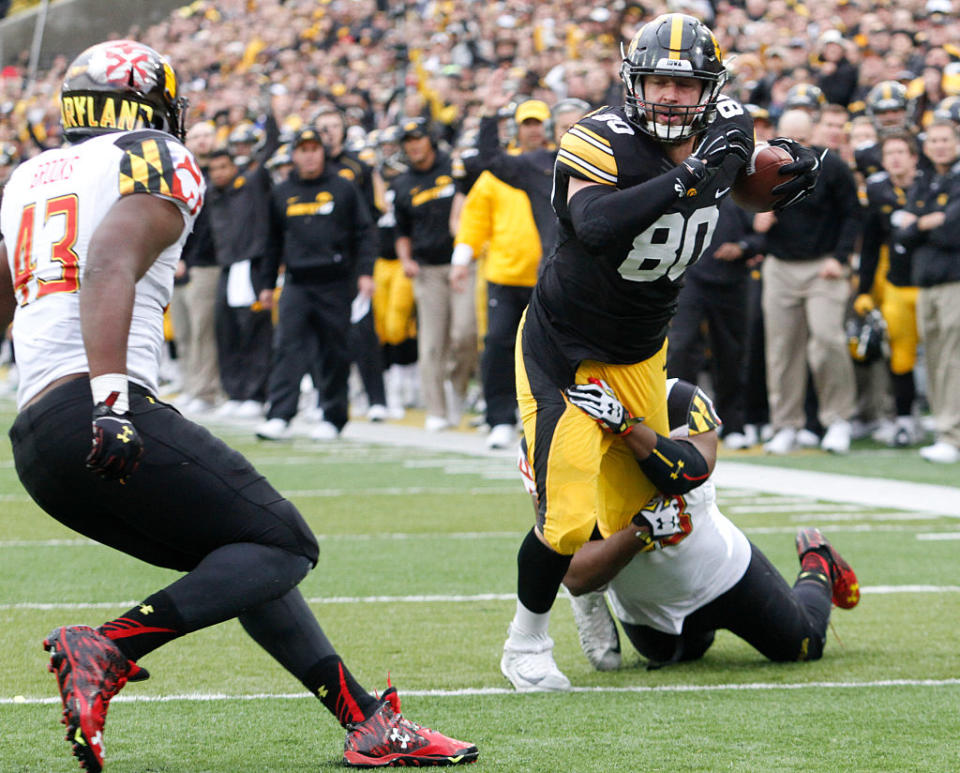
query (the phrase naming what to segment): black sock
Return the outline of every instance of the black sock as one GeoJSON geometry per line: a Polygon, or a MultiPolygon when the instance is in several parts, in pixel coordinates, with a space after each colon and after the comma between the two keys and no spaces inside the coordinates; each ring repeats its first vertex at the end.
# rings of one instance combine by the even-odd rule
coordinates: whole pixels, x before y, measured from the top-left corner
{"type": "Polygon", "coordinates": [[[915,400],[916,392],[913,370],[903,374],[899,374],[891,373],[891,377],[893,389],[896,412],[897,416],[909,416],[912,414],[913,404],[915,400]]]}
{"type": "Polygon", "coordinates": [[[150,596],[141,603],[119,617],[100,626],[97,631],[112,640],[128,659],[136,661],[144,655],[185,633],[184,625],[168,594],[162,590],[150,596]]]}
{"type": "Polygon", "coordinates": [[[311,668],[303,681],[310,691],[314,693],[328,710],[334,715],[343,727],[361,722],[373,714],[379,704],[377,700],[363,689],[355,679],[338,655],[331,655],[321,660],[311,668]]]}
{"type": "Polygon", "coordinates": [[[559,554],[550,549],[539,540],[533,528],[522,543],[518,555],[518,597],[521,603],[532,612],[539,614],[548,612],[554,603],[559,587],[573,557],[559,554]]]}

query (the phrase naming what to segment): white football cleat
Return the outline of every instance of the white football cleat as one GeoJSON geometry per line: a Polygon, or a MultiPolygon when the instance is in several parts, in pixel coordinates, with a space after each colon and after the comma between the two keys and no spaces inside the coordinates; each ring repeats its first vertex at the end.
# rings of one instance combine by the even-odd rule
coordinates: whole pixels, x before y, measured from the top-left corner
{"type": "Polygon", "coordinates": [[[732,432],[724,435],[723,440],[724,447],[730,450],[741,450],[747,448],[752,444],[744,433],[732,432]]]}
{"type": "Polygon", "coordinates": [[[445,417],[443,417],[432,415],[426,415],[424,427],[427,432],[437,432],[449,429],[451,425],[445,417]]]}
{"type": "Polygon", "coordinates": [[[932,445],[921,448],[919,452],[922,458],[929,462],[945,464],[952,464],[960,461],[960,449],[946,441],[939,440],[932,445]]]}
{"type": "Polygon", "coordinates": [[[259,402],[255,400],[245,400],[235,410],[232,415],[234,418],[260,418],[263,414],[263,405],[259,402]]]}
{"type": "Polygon", "coordinates": [[[255,431],[256,437],[265,440],[276,441],[284,439],[288,437],[290,433],[289,422],[281,418],[272,418],[258,425],[255,431]]]}
{"type": "Polygon", "coordinates": [[[311,439],[315,441],[332,441],[338,439],[340,432],[335,425],[327,421],[320,421],[311,432],[311,439]]]}
{"type": "Polygon", "coordinates": [[[851,427],[849,422],[844,420],[840,420],[830,424],[820,444],[821,448],[826,451],[837,454],[845,454],[849,453],[851,440],[851,427]]]}
{"type": "Polygon", "coordinates": [[[917,421],[911,416],[898,416],[895,421],[894,426],[894,431],[888,445],[901,448],[913,445],[920,442],[923,438],[923,433],[917,421]]]}
{"type": "Polygon", "coordinates": [[[769,441],[764,444],[763,449],[765,453],[777,455],[783,455],[791,453],[796,448],[796,430],[790,427],[786,427],[779,430],[769,441]]]}
{"type": "Polygon", "coordinates": [[[215,411],[214,415],[219,418],[224,418],[233,417],[242,404],[241,401],[230,399],[220,405],[215,411]]]}
{"type": "Polygon", "coordinates": [[[486,441],[486,445],[488,449],[507,449],[511,448],[518,443],[518,438],[515,426],[511,424],[498,424],[491,429],[486,441]]]}
{"type": "Polygon", "coordinates": [[[519,692],[552,691],[568,691],[572,687],[569,680],[558,668],[552,655],[554,644],[553,639],[546,634],[531,635],[516,631],[511,622],[501,658],[501,672],[519,692]]]}
{"type": "Polygon", "coordinates": [[[621,664],[621,651],[618,631],[601,589],[570,598],[581,647],[586,657],[596,670],[603,671],[617,670],[621,664]]]}
{"type": "Polygon", "coordinates": [[[388,418],[388,410],[386,406],[382,404],[373,404],[367,409],[366,416],[369,422],[382,422],[388,418]]]}

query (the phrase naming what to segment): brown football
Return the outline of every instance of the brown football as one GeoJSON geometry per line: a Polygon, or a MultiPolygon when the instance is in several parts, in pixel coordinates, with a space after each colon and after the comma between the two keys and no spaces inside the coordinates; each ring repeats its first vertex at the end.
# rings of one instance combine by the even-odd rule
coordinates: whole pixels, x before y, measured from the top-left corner
{"type": "Polygon", "coordinates": [[[732,188],[731,195],[734,202],[744,209],[753,212],[769,211],[774,207],[779,197],[772,194],[773,188],[793,178],[787,175],[779,175],[779,168],[794,161],[788,152],[782,148],[764,143],[757,143],[750,161],[741,169],[732,188]]]}

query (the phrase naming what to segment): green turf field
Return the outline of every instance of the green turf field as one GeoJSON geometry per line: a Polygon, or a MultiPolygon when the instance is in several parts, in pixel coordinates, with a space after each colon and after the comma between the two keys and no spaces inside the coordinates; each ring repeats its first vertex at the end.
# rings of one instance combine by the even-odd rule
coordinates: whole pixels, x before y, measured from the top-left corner
{"type": "MultiPolygon", "coordinates": [[[[816,663],[773,665],[725,631],[700,663],[647,672],[629,652],[619,673],[594,673],[580,652],[567,600],[558,600],[552,626],[558,663],[577,688],[569,695],[516,695],[499,673],[500,650],[513,609],[516,550],[533,514],[506,456],[479,458],[350,442],[324,447],[304,441],[273,445],[254,443],[249,429],[221,431],[299,506],[321,539],[321,563],[300,587],[359,679],[371,689],[383,689],[389,672],[410,718],[480,746],[479,771],[960,771],[960,671],[955,632],[960,615],[959,520],[915,514],[906,500],[881,509],[827,503],[810,498],[720,489],[720,505],[792,581],[798,567],[792,539],[798,526],[820,525],[857,570],[865,595],[855,611],[836,611],[825,658],[816,663]]],[[[181,639],[143,659],[153,678],[127,687],[112,705],[105,735],[110,773],[169,772],[314,771],[339,767],[344,734],[323,708],[231,622],[181,639]]],[[[100,624],[167,582],[176,574],[143,565],[70,533],[36,508],[19,487],[6,441],[0,453],[0,772],[79,770],[62,737],[55,686],[39,643],[52,627],[66,623],[100,624]]],[[[910,477],[916,453],[891,454],[864,446],[859,458],[885,460],[886,477],[910,477]]],[[[853,472],[852,456],[840,462],[813,452],[799,457],[801,465],[853,472]]],[[[9,427],[13,407],[2,403],[0,422],[9,427]]],[[[947,476],[920,463],[925,474],[947,476]]]]}

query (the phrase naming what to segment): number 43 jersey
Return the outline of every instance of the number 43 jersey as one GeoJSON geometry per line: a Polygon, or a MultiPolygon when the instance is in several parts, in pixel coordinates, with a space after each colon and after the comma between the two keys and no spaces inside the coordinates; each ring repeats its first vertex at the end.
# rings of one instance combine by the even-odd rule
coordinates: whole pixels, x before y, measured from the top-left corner
{"type": "MultiPolygon", "coordinates": [[[[641,131],[627,119],[622,106],[603,108],[578,121],[562,138],[554,173],[553,206],[559,220],[558,248],[544,263],[531,305],[530,315],[544,326],[572,364],[587,359],[616,364],[634,363],[647,359],[661,348],[686,268],[697,260],[710,242],[718,217],[718,205],[731,188],[739,165],[725,165],[704,187],[681,198],[674,190],[675,180],[671,172],[677,165],[668,158],[661,143],[641,131]],[[651,207],[648,228],[625,235],[601,255],[587,251],[575,235],[567,203],[570,177],[619,189],[645,184],[652,185],[650,200],[669,201],[657,211],[651,207]]],[[[716,121],[737,123],[752,137],[752,120],[737,101],[725,97],[720,99],[716,121]]]]}
{"type": "Polygon", "coordinates": [[[164,250],[137,284],[128,344],[127,367],[129,378],[156,393],[159,362],[163,340],[163,312],[171,297],[174,274],[183,244],[202,205],[205,186],[203,177],[191,153],[177,139],[163,132],[148,130],[110,133],[42,153],[17,167],[3,192],[0,221],[18,305],[14,319],[13,334],[20,381],[17,407],[21,407],[52,381],[63,376],[88,371],[79,318],[79,293],[91,238],[112,206],[122,197],[134,194],[156,195],[172,202],[183,212],[184,228],[178,241],[164,250]]]}

